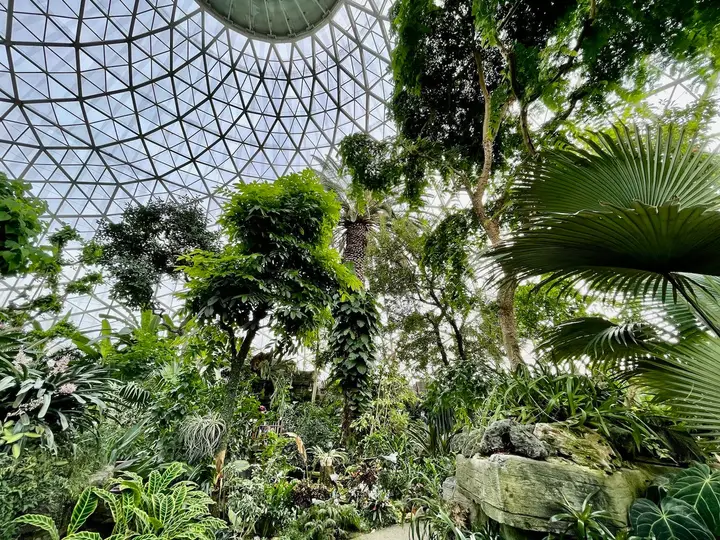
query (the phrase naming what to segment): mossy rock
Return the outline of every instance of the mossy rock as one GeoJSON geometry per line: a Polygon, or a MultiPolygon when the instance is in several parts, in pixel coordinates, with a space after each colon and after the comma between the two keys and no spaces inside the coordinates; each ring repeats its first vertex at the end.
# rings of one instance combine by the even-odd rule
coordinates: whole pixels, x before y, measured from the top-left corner
{"type": "Polygon", "coordinates": [[[673,470],[672,468],[644,465],[616,469],[610,474],[599,469],[576,464],[564,459],[549,457],[546,462],[508,454],[496,454],[489,457],[466,458],[462,455],[457,456],[456,481],[457,490],[463,498],[472,501],[484,515],[501,524],[527,531],[548,532],[560,532],[561,525],[551,523],[550,518],[562,510],[560,505],[566,500],[573,506],[579,508],[587,496],[594,493],[592,500],[594,510],[606,510],[611,517],[609,524],[617,528],[626,527],[629,507],[636,498],[642,495],[654,479],[673,470]]]}

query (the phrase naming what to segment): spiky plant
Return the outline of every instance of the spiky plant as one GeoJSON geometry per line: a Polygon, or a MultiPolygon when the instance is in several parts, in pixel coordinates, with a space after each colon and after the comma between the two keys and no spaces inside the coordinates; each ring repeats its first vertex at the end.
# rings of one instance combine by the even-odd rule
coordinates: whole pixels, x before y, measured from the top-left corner
{"type": "Polygon", "coordinates": [[[226,429],[226,425],[217,412],[211,412],[205,415],[200,415],[196,414],[189,417],[184,420],[179,429],[179,437],[189,462],[194,463],[212,456],[216,453],[226,429]]]}

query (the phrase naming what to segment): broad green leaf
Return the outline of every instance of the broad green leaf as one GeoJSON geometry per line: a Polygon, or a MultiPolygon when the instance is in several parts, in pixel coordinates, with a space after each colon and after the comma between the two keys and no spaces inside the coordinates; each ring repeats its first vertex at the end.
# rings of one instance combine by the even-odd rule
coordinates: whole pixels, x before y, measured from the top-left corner
{"type": "Polygon", "coordinates": [[[138,526],[139,532],[143,533],[147,533],[151,532],[156,529],[153,524],[150,516],[143,510],[135,506],[129,508],[130,512],[132,512],[136,518],[135,521],[138,526]]]}
{"type": "Polygon", "coordinates": [[[65,537],[64,540],[103,540],[100,534],[96,532],[81,531],[76,533],[71,534],[65,537]]]}
{"type": "Polygon", "coordinates": [[[95,492],[92,488],[86,488],[81,494],[73,510],[67,530],[68,534],[74,533],[80,529],[87,519],[96,509],[98,502],[95,492]]]}
{"type": "Polygon", "coordinates": [[[117,533],[124,532],[126,525],[124,522],[124,513],[121,505],[115,495],[105,490],[96,488],[94,490],[95,496],[104,501],[111,513],[115,526],[112,533],[117,533]]]}
{"type": "Polygon", "coordinates": [[[159,488],[161,491],[166,489],[175,480],[184,473],[185,469],[184,464],[177,462],[173,462],[167,467],[162,475],[162,478],[159,485],[159,488]]]}
{"type": "Polygon", "coordinates": [[[35,514],[26,514],[28,515],[21,516],[12,521],[13,523],[22,524],[27,524],[36,527],[45,531],[49,534],[52,540],[59,540],[59,533],[55,524],[51,518],[47,516],[35,514]]]}
{"type": "Polygon", "coordinates": [[[685,502],[671,497],[666,497],[661,502],[660,507],[648,499],[638,499],[632,506],[630,512],[630,519],[635,535],[643,539],[653,538],[657,540],[714,540],[714,537],[692,506],[685,502]]]}
{"type": "Polygon", "coordinates": [[[696,511],[710,530],[716,536],[720,536],[720,471],[711,469],[706,464],[696,464],[691,467],[682,471],[676,475],[671,484],[668,492],[670,496],[690,504],[696,511]]]}
{"type": "Polygon", "coordinates": [[[162,476],[158,471],[153,470],[150,474],[147,483],[147,492],[150,494],[158,493],[161,489],[160,484],[161,486],[161,482],[162,476]]]}
{"type": "Polygon", "coordinates": [[[167,524],[171,521],[176,510],[174,498],[171,496],[165,496],[160,500],[157,516],[163,524],[167,524]]]}

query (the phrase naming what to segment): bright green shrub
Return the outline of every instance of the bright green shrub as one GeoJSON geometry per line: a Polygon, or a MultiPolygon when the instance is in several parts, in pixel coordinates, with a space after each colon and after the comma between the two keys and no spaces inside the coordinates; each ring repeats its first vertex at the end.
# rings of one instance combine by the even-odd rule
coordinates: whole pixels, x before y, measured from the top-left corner
{"type": "Polygon", "coordinates": [[[45,230],[39,218],[46,208],[44,203],[30,194],[30,186],[23,182],[15,180],[9,180],[5,174],[0,173],[0,275],[5,276],[12,275],[26,271],[32,263],[39,261],[44,257],[43,251],[34,244],[37,238],[45,230]]]}

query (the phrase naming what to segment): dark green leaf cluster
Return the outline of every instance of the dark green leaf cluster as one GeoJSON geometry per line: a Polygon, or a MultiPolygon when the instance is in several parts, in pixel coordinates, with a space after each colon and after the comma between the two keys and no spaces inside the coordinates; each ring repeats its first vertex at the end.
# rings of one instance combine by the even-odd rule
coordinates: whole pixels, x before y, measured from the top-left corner
{"type": "MultiPolygon", "coordinates": [[[[543,128],[542,137],[551,134],[574,112],[593,114],[606,109],[611,93],[639,89],[647,80],[652,70],[646,65],[648,58],[692,62],[704,69],[717,67],[720,56],[720,10],[713,1],[699,0],[681,4],[673,0],[659,0],[649,3],[621,0],[603,2],[571,0],[548,2],[489,0],[455,0],[439,3],[428,0],[397,0],[391,13],[392,27],[396,40],[392,61],[395,89],[391,105],[392,114],[398,125],[400,135],[411,140],[421,138],[430,140],[472,164],[482,163],[485,102],[478,71],[482,69],[487,88],[492,97],[489,131],[494,134],[498,126],[513,130],[515,123],[507,122],[502,126],[503,107],[515,100],[525,107],[540,100],[555,115],[543,128]]],[[[495,164],[500,163],[518,149],[519,138],[501,134],[494,141],[495,164]]]]}
{"type": "Polygon", "coordinates": [[[640,538],[654,538],[658,540],[688,539],[697,540],[712,540],[720,536],[720,471],[711,468],[704,464],[696,464],[691,467],[681,471],[671,479],[664,488],[665,494],[659,502],[645,498],[637,499],[630,509],[630,519],[634,535],[640,538]]]}
{"type": "Polygon", "coordinates": [[[340,142],[339,151],[345,169],[351,177],[351,190],[356,198],[362,198],[365,191],[378,194],[388,194],[398,186],[403,185],[402,200],[413,206],[420,206],[422,196],[429,183],[428,171],[431,166],[435,166],[439,157],[436,151],[437,146],[429,140],[414,140],[398,138],[379,141],[364,133],[357,133],[346,137],[340,142]]]}
{"type": "Polygon", "coordinates": [[[471,209],[448,214],[428,233],[424,235],[424,247],[421,261],[433,274],[444,277],[445,286],[443,291],[453,303],[469,302],[466,282],[474,276],[469,261],[469,251],[475,247],[472,241],[473,234],[479,227],[478,221],[471,209]]]}
{"type": "Polygon", "coordinates": [[[34,263],[45,259],[45,254],[35,243],[39,235],[46,229],[40,219],[46,208],[44,203],[30,194],[30,185],[23,182],[14,180],[9,180],[5,174],[0,173],[0,276],[8,276],[27,271],[34,263]]]}
{"type": "MultiPolygon", "coordinates": [[[[401,134],[411,140],[420,138],[429,140],[440,145],[445,149],[459,152],[472,163],[483,161],[482,130],[485,102],[479,82],[474,51],[480,50],[480,41],[475,28],[472,0],[450,0],[441,6],[431,0],[400,0],[393,8],[392,28],[397,39],[392,58],[395,91],[390,105],[391,112],[401,134]]],[[[498,51],[492,51],[487,56],[489,88],[494,89],[501,83],[501,58],[498,51]]]]}
{"type": "Polygon", "coordinates": [[[379,327],[379,317],[374,298],[366,291],[357,291],[340,300],[333,310],[335,321],[328,343],[328,348],[333,364],[332,378],[338,381],[346,400],[345,422],[356,418],[371,397],[369,384],[376,359],[376,346],[374,341],[379,327]]]}
{"type": "Polygon", "coordinates": [[[179,274],[178,259],[196,249],[211,251],[217,248],[218,235],[208,230],[208,223],[205,211],[195,201],[183,200],[179,202],[154,200],[146,205],[127,206],[120,221],[115,223],[105,220],[100,222],[94,243],[84,250],[85,262],[96,263],[104,268],[113,280],[112,295],[134,308],[152,307],[155,289],[163,277],[175,277],[179,274]]]}

